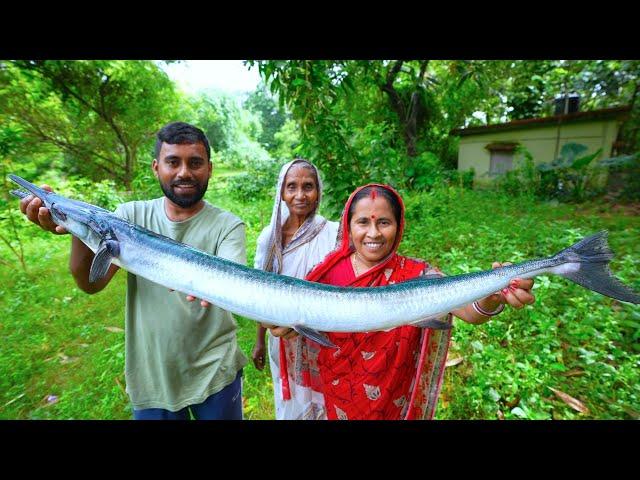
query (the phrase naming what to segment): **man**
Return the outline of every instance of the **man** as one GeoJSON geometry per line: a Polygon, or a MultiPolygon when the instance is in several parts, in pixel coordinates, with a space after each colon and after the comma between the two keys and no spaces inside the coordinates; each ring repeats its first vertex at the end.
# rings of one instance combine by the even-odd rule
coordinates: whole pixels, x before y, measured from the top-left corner
{"type": "MultiPolygon", "coordinates": [[[[236,325],[230,313],[204,301],[194,303],[195,297],[172,291],[128,272],[126,304],[126,381],[135,419],[188,419],[190,412],[196,419],[242,419],[241,374],[248,361],[237,345],[236,325]]],[[[165,196],[153,200],[124,203],[116,209],[115,214],[153,231],[210,253],[242,264],[246,264],[245,227],[241,220],[203,200],[212,171],[209,142],[201,130],[184,122],[175,122],[165,126],[158,132],[152,168],[165,196]]],[[[79,288],[92,295],[105,288],[119,268],[112,263],[106,277],[89,284],[89,273],[94,254],[84,243],[72,236],[70,270],[79,288]]],[[[30,196],[20,202],[21,211],[33,222],[46,230],[61,234],[67,232],[53,222],[49,212],[38,198],[30,196]]]]}

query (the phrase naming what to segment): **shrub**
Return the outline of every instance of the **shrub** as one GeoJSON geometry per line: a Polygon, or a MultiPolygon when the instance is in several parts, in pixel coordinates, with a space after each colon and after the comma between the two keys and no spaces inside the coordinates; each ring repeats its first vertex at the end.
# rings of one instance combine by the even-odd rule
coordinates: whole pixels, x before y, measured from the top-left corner
{"type": "Polygon", "coordinates": [[[228,182],[229,193],[233,198],[244,201],[249,201],[255,198],[263,198],[266,196],[271,196],[271,189],[275,186],[280,166],[278,162],[269,159],[255,161],[247,168],[246,172],[229,177],[228,182]]]}
{"type": "Polygon", "coordinates": [[[616,157],[603,160],[599,163],[610,168],[609,169],[611,183],[619,183],[621,188],[616,191],[617,198],[622,201],[640,201],[640,152],[634,154],[616,157]]]}
{"type": "Polygon", "coordinates": [[[588,150],[585,145],[574,143],[567,143],[562,147],[560,156],[549,164],[544,163],[537,166],[541,173],[541,192],[543,196],[554,198],[563,201],[575,201],[580,202],[598,195],[602,193],[604,189],[598,177],[602,172],[602,166],[590,167],[591,163],[602,153],[602,149],[597,150],[594,154],[582,155],[588,150]]]}
{"type": "Polygon", "coordinates": [[[495,179],[495,186],[500,190],[512,196],[529,195],[534,195],[539,191],[541,181],[540,174],[536,168],[532,155],[526,148],[519,146],[516,150],[516,154],[520,154],[523,158],[516,169],[509,171],[495,179]]]}

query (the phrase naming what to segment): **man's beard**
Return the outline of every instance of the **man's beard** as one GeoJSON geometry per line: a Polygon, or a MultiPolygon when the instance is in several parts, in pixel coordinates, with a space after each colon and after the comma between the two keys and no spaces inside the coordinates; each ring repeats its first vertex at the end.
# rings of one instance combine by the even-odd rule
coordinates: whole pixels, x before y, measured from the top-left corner
{"type": "Polygon", "coordinates": [[[198,203],[203,197],[206,192],[208,185],[208,179],[203,185],[193,182],[184,182],[176,181],[168,185],[162,182],[160,182],[161,189],[166,197],[174,203],[183,208],[188,208],[198,203]],[[194,185],[195,189],[193,193],[189,195],[177,195],[172,188],[179,185],[194,185]]]}

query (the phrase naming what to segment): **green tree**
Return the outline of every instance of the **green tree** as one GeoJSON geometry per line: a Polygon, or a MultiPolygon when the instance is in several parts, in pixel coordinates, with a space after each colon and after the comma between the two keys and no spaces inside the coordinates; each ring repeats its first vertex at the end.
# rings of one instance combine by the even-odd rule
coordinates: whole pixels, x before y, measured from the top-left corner
{"type": "MultiPolygon", "coordinates": [[[[8,249],[20,262],[22,268],[26,270],[23,244],[19,232],[19,223],[16,217],[21,216],[15,209],[10,207],[11,203],[16,200],[9,193],[12,188],[9,184],[7,174],[12,172],[14,168],[12,160],[13,156],[19,151],[23,140],[20,129],[14,125],[6,124],[0,124],[0,174],[2,178],[3,193],[0,196],[0,240],[8,249]]],[[[8,260],[0,256],[0,263],[8,265],[11,265],[8,260]]]]}
{"type": "Polygon", "coordinates": [[[241,121],[240,116],[240,110],[234,99],[228,95],[217,92],[211,92],[209,93],[202,93],[197,95],[191,99],[191,103],[195,110],[195,123],[205,132],[214,151],[219,152],[228,150],[233,144],[238,142],[241,121]]]}
{"type": "Polygon", "coordinates": [[[339,205],[351,188],[366,180],[389,181],[410,186],[420,172],[406,176],[406,172],[415,166],[422,154],[437,149],[436,155],[452,151],[451,142],[446,141],[450,129],[459,126],[451,123],[472,113],[475,99],[481,97],[482,88],[488,87],[480,81],[488,68],[481,68],[478,62],[422,61],[269,61],[247,62],[251,65],[257,65],[265,81],[283,104],[287,105],[300,126],[301,140],[300,151],[316,161],[323,170],[332,172],[327,182],[327,189],[339,205]],[[447,96],[442,92],[453,92],[462,88],[470,94],[471,102],[457,96],[458,102],[449,104],[450,111],[443,111],[441,101],[447,96]]]}
{"type": "MultiPolygon", "coordinates": [[[[167,75],[151,61],[49,61],[34,60],[30,61],[0,61],[0,107],[3,119],[13,121],[21,126],[28,145],[44,143],[54,146],[64,154],[64,167],[72,173],[77,172],[95,179],[112,178],[130,189],[140,150],[149,144],[158,128],[164,123],[182,116],[180,99],[167,75]]],[[[143,151],[146,158],[149,152],[143,151]]]]}
{"type": "Polygon", "coordinates": [[[501,63],[502,78],[494,79],[494,85],[492,89],[498,95],[485,98],[480,107],[487,115],[488,123],[538,117],[553,114],[554,108],[553,101],[556,96],[566,93],[576,93],[580,96],[581,110],[585,111],[630,104],[633,100],[640,76],[640,62],[627,60],[514,60],[501,63]]]}
{"type": "Polygon", "coordinates": [[[280,131],[285,123],[288,117],[284,110],[272,96],[265,85],[262,82],[248,97],[243,104],[244,108],[259,115],[262,127],[262,130],[257,139],[267,151],[272,152],[277,146],[276,133],[280,131]]]}
{"type": "Polygon", "coordinates": [[[281,161],[287,161],[296,157],[296,153],[300,143],[300,137],[297,126],[294,120],[287,120],[282,126],[274,135],[274,148],[272,151],[272,157],[281,161]]]}

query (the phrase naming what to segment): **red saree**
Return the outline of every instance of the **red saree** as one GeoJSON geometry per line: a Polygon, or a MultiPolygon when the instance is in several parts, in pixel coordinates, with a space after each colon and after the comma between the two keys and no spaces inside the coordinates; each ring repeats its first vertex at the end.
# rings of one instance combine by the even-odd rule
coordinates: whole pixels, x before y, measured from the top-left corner
{"type": "MultiPolygon", "coordinates": [[[[412,326],[403,326],[384,332],[352,333],[327,333],[328,338],[339,348],[321,348],[317,360],[320,387],[312,385],[314,389],[321,388],[324,395],[328,419],[402,419],[433,418],[443,374],[450,337],[450,330],[438,330],[424,329],[412,326]]],[[[350,260],[353,249],[349,240],[347,214],[355,194],[366,186],[357,189],[351,196],[346,204],[341,223],[341,245],[307,275],[307,280],[339,286],[360,287],[383,286],[408,280],[424,274],[440,274],[437,270],[431,269],[425,262],[401,256],[396,253],[404,228],[404,206],[398,193],[390,187],[377,184],[369,184],[378,188],[387,190],[397,197],[401,208],[401,216],[392,253],[378,265],[356,278],[350,260]]]]}

